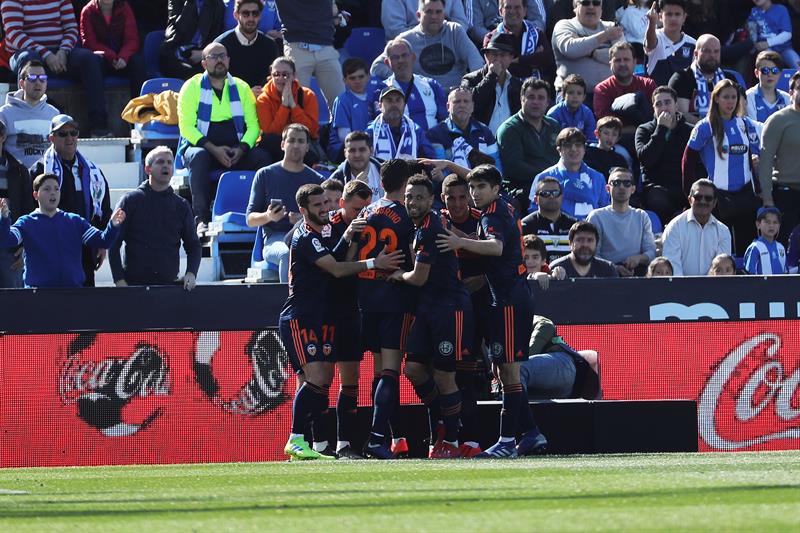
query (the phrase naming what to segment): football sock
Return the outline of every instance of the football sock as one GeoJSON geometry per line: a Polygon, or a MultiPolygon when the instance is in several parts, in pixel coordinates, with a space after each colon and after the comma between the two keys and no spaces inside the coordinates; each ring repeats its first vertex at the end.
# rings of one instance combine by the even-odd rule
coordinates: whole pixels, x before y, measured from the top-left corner
{"type": "Polygon", "coordinates": [[[456,381],[459,387],[461,394],[461,400],[462,404],[460,417],[461,421],[461,440],[468,441],[475,441],[478,430],[477,426],[478,422],[477,415],[477,403],[474,390],[474,384],[476,376],[476,372],[472,369],[463,371],[456,370],[456,381]]]}
{"type": "Polygon", "coordinates": [[[445,431],[444,440],[453,443],[458,441],[458,435],[460,416],[462,406],[461,399],[461,394],[458,390],[449,394],[440,394],[441,413],[445,427],[445,431]]]}
{"type": "Polygon", "coordinates": [[[382,371],[380,379],[375,393],[372,429],[374,435],[378,435],[385,436],[387,433],[389,420],[395,409],[395,397],[398,387],[399,373],[393,370],[387,369],[382,371]]]}
{"type": "Polygon", "coordinates": [[[516,436],[517,425],[518,421],[520,408],[523,402],[523,395],[521,384],[503,385],[503,392],[500,426],[500,431],[501,441],[503,438],[513,440],[516,436]]]}
{"type": "Polygon", "coordinates": [[[520,435],[523,435],[532,429],[534,429],[536,426],[529,403],[525,394],[524,389],[522,393],[522,398],[520,406],[517,430],[520,435]]]}
{"type": "Polygon", "coordinates": [[[425,382],[414,386],[415,392],[419,398],[428,409],[430,436],[430,443],[433,444],[435,442],[438,423],[440,416],[440,404],[439,400],[440,396],[438,389],[433,379],[429,377],[425,382]]]}
{"type": "Polygon", "coordinates": [[[358,385],[353,385],[343,386],[340,389],[336,407],[337,423],[337,432],[339,441],[348,440],[352,437],[356,422],[357,405],[358,395],[358,385]]]}
{"type": "Polygon", "coordinates": [[[325,388],[317,386],[306,381],[296,392],[293,404],[292,431],[293,434],[304,434],[311,419],[315,417],[326,408],[328,399],[325,388]]]}

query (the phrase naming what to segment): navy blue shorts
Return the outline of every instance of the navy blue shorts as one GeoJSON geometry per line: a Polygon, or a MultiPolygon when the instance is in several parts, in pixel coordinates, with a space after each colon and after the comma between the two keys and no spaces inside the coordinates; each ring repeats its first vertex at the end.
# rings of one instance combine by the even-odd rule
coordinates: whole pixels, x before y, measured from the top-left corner
{"type": "Polygon", "coordinates": [[[509,363],[527,360],[534,311],[533,300],[528,291],[520,291],[519,295],[515,294],[511,301],[499,302],[497,306],[490,307],[488,314],[489,337],[487,343],[490,358],[497,364],[509,363]]]}
{"type": "Polygon", "coordinates": [[[464,310],[449,306],[420,306],[417,310],[409,334],[407,348],[407,361],[425,364],[433,363],[434,368],[442,371],[455,372],[457,362],[471,356],[470,341],[474,326],[472,310],[468,309],[464,310]]]}
{"type": "Polygon", "coordinates": [[[303,317],[287,318],[282,317],[279,321],[279,329],[281,340],[286,350],[293,368],[296,372],[300,372],[306,364],[313,362],[335,362],[334,340],[336,336],[334,327],[322,323],[317,319],[304,319],[303,317]]]}
{"type": "Polygon", "coordinates": [[[387,312],[361,312],[361,342],[363,350],[368,350],[374,353],[380,353],[380,349],[387,349],[405,351],[406,340],[413,317],[411,313],[387,312]]]}
{"type": "Polygon", "coordinates": [[[361,344],[361,319],[360,314],[356,311],[339,311],[334,315],[336,327],[335,332],[335,345],[336,361],[361,361],[363,358],[364,350],[361,344]]]}

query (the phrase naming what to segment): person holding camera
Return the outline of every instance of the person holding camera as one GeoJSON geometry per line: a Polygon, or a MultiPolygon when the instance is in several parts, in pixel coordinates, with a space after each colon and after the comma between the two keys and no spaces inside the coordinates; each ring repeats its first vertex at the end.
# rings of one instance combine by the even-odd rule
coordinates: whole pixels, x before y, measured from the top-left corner
{"type": "Polygon", "coordinates": [[[281,149],[284,153],[283,160],[258,170],[254,178],[246,213],[247,225],[251,227],[262,227],[263,239],[256,238],[255,246],[262,246],[262,255],[265,260],[278,266],[280,283],[288,282],[289,264],[289,248],[284,241],[285,234],[302,218],[295,197],[300,187],[306,184],[321,184],[323,180],[321,175],[304,164],[303,160],[309,149],[311,134],[306,126],[294,123],[285,127],[281,136],[281,149]]]}

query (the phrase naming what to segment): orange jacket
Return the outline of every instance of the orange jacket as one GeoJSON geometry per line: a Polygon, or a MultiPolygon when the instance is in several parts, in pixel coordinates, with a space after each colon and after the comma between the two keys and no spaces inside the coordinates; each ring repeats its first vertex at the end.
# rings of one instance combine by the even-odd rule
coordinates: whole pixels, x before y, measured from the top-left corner
{"type": "Polygon", "coordinates": [[[312,90],[301,86],[297,81],[293,81],[293,93],[295,97],[295,102],[298,102],[300,91],[302,91],[302,108],[299,104],[292,108],[285,107],[281,103],[281,96],[271,77],[264,86],[262,92],[256,99],[256,107],[260,128],[263,134],[275,134],[280,135],[285,127],[292,123],[299,123],[305,125],[310,131],[313,139],[318,139],[319,122],[319,115],[317,97],[312,90]]]}

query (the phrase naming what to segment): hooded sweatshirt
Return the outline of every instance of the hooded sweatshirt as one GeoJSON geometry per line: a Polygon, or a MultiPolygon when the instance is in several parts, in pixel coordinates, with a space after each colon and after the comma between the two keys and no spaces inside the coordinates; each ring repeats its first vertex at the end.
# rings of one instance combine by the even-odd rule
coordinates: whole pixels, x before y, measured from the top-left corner
{"type": "MultiPolygon", "coordinates": [[[[438,35],[429,36],[424,33],[419,25],[398,35],[408,41],[417,57],[414,67],[414,73],[435,79],[447,92],[450,88],[460,86],[462,75],[483,68],[484,62],[474,44],[460,25],[446,20],[438,35]]],[[[388,78],[392,73],[389,67],[382,61],[386,58],[385,51],[373,62],[370,73],[383,79],[388,78]]]]}
{"type": "Polygon", "coordinates": [[[37,103],[32,106],[25,102],[22,89],[6,94],[6,104],[0,107],[0,118],[7,127],[7,138],[5,146],[9,153],[27,168],[31,167],[37,160],[41,159],[50,144],[48,137],[52,118],[60,113],[58,109],[48,103],[46,94],[37,103]]]}
{"type": "Polygon", "coordinates": [[[299,123],[306,126],[310,131],[312,139],[318,139],[319,119],[318,103],[315,93],[310,89],[301,87],[297,80],[293,81],[292,91],[296,104],[292,109],[281,104],[281,94],[270,77],[256,100],[256,108],[259,124],[262,134],[275,134],[280,135],[286,126],[293,123],[299,123]]]}

